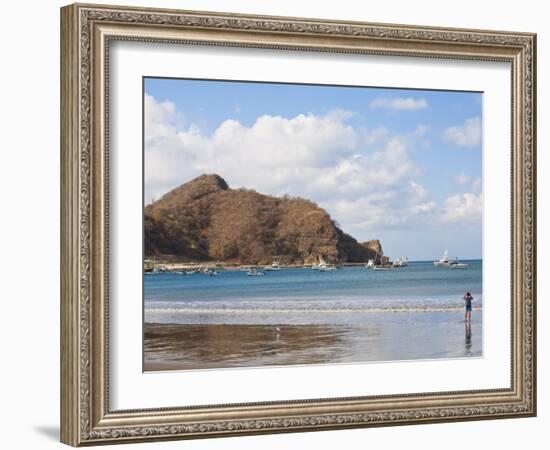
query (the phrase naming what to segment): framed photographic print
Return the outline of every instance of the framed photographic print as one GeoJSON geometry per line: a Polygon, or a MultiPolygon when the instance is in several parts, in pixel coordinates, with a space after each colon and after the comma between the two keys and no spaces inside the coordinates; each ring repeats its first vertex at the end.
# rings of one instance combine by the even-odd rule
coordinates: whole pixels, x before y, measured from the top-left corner
{"type": "Polygon", "coordinates": [[[88,5],[73,5],[61,8],[62,168],[62,379],[62,441],[73,446],[95,444],[531,416],[536,415],[535,202],[535,34],[520,33],[88,5]]]}

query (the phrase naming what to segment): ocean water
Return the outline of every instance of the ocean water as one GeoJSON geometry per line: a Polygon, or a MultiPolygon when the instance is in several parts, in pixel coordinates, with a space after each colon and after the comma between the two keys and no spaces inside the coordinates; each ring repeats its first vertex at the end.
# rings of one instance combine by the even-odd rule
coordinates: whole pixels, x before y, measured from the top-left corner
{"type": "Polygon", "coordinates": [[[431,262],[410,262],[407,267],[385,271],[376,271],[359,267],[347,267],[329,272],[322,272],[298,268],[267,272],[261,277],[251,277],[238,270],[218,270],[218,276],[208,276],[201,274],[185,275],[170,273],[144,276],[144,315],[146,323],[204,325],[360,325],[383,313],[423,313],[458,312],[464,309],[463,294],[469,290],[474,297],[474,309],[482,308],[482,260],[469,260],[467,269],[436,268],[431,262]]]}

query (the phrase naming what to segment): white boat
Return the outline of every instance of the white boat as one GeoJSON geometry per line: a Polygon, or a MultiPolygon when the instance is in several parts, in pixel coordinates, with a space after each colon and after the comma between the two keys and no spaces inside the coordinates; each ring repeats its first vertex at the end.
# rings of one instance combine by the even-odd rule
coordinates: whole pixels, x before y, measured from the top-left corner
{"type": "Polygon", "coordinates": [[[334,265],[330,265],[324,260],[322,256],[320,256],[319,259],[319,264],[317,265],[314,264],[312,267],[313,270],[318,270],[324,272],[329,272],[337,269],[334,265]]]}
{"type": "Polygon", "coordinates": [[[247,272],[247,276],[264,276],[264,273],[262,272],[260,272],[255,269],[252,269],[247,272]]]}
{"type": "Polygon", "coordinates": [[[456,257],[454,260],[449,263],[448,267],[452,269],[464,269],[468,268],[469,265],[466,263],[460,263],[456,257]]]}
{"type": "Polygon", "coordinates": [[[311,267],[313,271],[314,270],[323,270],[323,268],[327,266],[327,264],[324,260],[322,256],[319,256],[319,260],[318,264],[313,263],[311,267]]]}
{"type": "Polygon", "coordinates": [[[408,266],[408,258],[406,257],[398,257],[396,261],[393,263],[393,267],[404,267],[408,266]]]}
{"type": "Polygon", "coordinates": [[[146,273],[152,273],[155,267],[155,261],[153,260],[145,259],[144,262],[144,272],[146,273]]]}
{"type": "Polygon", "coordinates": [[[267,271],[277,271],[281,270],[281,269],[280,265],[278,261],[274,261],[271,265],[272,266],[268,266],[264,267],[264,270],[267,271]]]}
{"type": "Polygon", "coordinates": [[[376,257],[373,261],[372,259],[368,261],[367,265],[364,267],[369,268],[371,268],[378,271],[381,270],[389,270],[393,268],[393,264],[389,263],[387,258],[386,258],[381,254],[377,253],[376,257]],[[380,264],[376,264],[376,260],[380,262],[380,264]]]}
{"type": "Polygon", "coordinates": [[[200,273],[201,273],[208,276],[217,276],[218,274],[219,273],[215,270],[208,268],[202,268],[201,270],[200,268],[200,273]]]}
{"type": "Polygon", "coordinates": [[[147,260],[149,259],[144,260],[144,273],[147,274],[162,274],[172,272],[172,271],[165,266],[160,264],[157,264],[155,258],[152,259],[154,260],[147,260]]]}
{"type": "Polygon", "coordinates": [[[439,267],[448,267],[450,263],[450,261],[448,256],[448,252],[446,249],[444,253],[438,260],[434,261],[434,266],[439,267]]]}

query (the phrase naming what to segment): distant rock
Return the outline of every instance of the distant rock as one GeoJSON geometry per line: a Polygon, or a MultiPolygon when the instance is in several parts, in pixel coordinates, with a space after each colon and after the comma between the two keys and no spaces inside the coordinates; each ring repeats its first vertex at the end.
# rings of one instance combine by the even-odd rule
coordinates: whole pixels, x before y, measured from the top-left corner
{"type": "Polygon", "coordinates": [[[281,198],[264,195],[248,189],[231,189],[220,175],[202,175],[169,192],[157,201],[145,207],[145,256],[150,257],[172,257],[186,261],[222,261],[243,264],[271,264],[275,259],[283,264],[306,264],[318,262],[320,258],[329,263],[365,262],[383,253],[379,240],[360,243],[340,229],[325,210],[307,199],[286,197],[281,198]]]}

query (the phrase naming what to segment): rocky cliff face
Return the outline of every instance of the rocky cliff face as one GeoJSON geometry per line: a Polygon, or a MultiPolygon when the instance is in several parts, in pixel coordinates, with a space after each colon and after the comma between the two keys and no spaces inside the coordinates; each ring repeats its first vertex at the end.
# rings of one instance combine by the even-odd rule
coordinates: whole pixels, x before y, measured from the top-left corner
{"type": "Polygon", "coordinates": [[[228,261],[245,264],[270,264],[274,259],[286,264],[297,264],[317,262],[320,257],[330,263],[355,262],[365,262],[382,253],[380,242],[376,240],[361,244],[338,228],[327,212],[312,202],[301,198],[278,198],[260,194],[252,190],[230,189],[224,179],[217,175],[202,175],[180,186],[145,208],[145,253],[147,257],[173,255],[183,260],[196,261],[228,261]]]}

